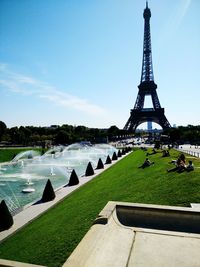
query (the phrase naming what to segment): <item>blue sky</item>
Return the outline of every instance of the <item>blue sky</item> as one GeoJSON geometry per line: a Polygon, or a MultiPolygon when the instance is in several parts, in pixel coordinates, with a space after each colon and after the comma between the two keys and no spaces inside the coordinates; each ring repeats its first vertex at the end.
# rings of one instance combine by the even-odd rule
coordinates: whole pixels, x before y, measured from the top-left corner
{"type": "MultiPolygon", "coordinates": [[[[90,127],[106,128],[114,125],[123,128],[135,103],[141,76],[144,25],[143,12],[146,2],[141,0],[21,0],[0,0],[0,120],[4,121],[8,127],[24,125],[46,126],[56,124],[84,125],[90,127]]],[[[200,19],[199,15],[200,5],[200,0],[148,0],[152,15],[151,20],[151,34],[154,77],[160,102],[170,123],[178,125],[200,125],[200,87],[199,83],[200,71],[199,65],[200,59],[200,19]]],[[[148,96],[145,101],[145,107],[153,107],[148,96]]]]}

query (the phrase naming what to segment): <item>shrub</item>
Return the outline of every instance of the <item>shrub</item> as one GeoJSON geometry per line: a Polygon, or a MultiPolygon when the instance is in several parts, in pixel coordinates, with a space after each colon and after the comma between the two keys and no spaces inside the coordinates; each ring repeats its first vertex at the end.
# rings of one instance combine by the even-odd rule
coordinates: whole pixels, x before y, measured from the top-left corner
{"type": "Polygon", "coordinates": [[[70,174],[69,184],[68,182],[67,186],[73,186],[79,184],[79,180],[77,175],[74,169],[73,168],[71,175],[70,174]]]}
{"type": "Polygon", "coordinates": [[[95,169],[103,169],[104,167],[104,165],[100,157],[98,161],[97,168],[95,169]]]}
{"type": "Polygon", "coordinates": [[[53,200],[55,197],[55,193],[50,180],[48,178],[48,180],[46,184],[45,188],[43,192],[42,199],[41,198],[42,202],[47,202],[53,200]]]}
{"type": "Polygon", "coordinates": [[[85,176],[90,176],[94,174],[94,172],[91,162],[89,162],[86,169],[85,176]]]}
{"type": "Polygon", "coordinates": [[[118,159],[116,153],[117,152],[114,152],[112,158],[112,160],[117,160],[118,159]]]}
{"type": "Polygon", "coordinates": [[[0,231],[3,231],[9,229],[13,224],[13,218],[4,200],[2,200],[0,204],[0,215],[1,213],[0,220],[0,231]]]}
{"type": "Polygon", "coordinates": [[[110,156],[108,154],[105,164],[111,164],[112,161],[111,160],[110,156]]]}

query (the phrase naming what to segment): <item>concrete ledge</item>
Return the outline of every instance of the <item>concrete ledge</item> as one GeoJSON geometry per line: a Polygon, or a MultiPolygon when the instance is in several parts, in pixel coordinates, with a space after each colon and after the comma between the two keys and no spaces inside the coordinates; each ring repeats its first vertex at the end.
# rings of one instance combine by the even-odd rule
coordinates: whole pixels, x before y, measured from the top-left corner
{"type": "Polygon", "coordinates": [[[195,210],[200,211],[200,203],[192,203],[190,204],[193,210],[195,210]]]}
{"type": "Polygon", "coordinates": [[[195,210],[191,210],[191,208],[181,208],[177,207],[165,208],[158,206],[151,207],[145,206],[147,207],[139,206],[133,206],[116,205],[116,212],[117,218],[122,225],[136,228],[136,227],[148,229],[154,229],[168,231],[175,231],[180,232],[200,234],[200,212],[195,210]]]}
{"type": "Polygon", "coordinates": [[[25,263],[13,261],[0,259],[0,267],[44,267],[46,266],[36,265],[25,263]]]}
{"type": "Polygon", "coordinates": [[[200,266],[200,212],[190,208],[140,204],[120,202],[109,202],[100,213],[93,225],[63,266],[66,267],[140,267],[180,267],[195,267],[200,266]],[[195,229],[197,230],[191,232],[192,224],[196,224],[195,229]],[[183,231],[179,231],[183,224],[187,226],[183,231]],[[163,222],[165,227],[156,227],[160,225],[163,226],[163,222]]]}

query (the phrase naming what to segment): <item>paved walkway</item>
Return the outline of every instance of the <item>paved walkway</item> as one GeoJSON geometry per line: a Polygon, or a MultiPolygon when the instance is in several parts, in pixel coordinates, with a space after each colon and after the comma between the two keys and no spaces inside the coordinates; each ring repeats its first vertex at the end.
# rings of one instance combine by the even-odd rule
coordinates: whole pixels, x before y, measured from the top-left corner
{"type": "Polygon", "coordinates": [[[24,208],[21,212],[13,216],[14,223],[12,227],[10,229],[0,232],[0,242],[7,238],[8,237],[13,234],[21,228],[35,219],[40,216],[50,208],[52,207],[76,190],[85,184],[93,179],[98,175],[115,164],[121,159],[128,155],[130,153],[128,153],[117,160],[112,162],[111,164],[104,165],[104,169],[96,170],[94,175],[88,177],[84,176],[79,178],[79,184],[75,186],[67,187],[63,187],[59,189],[55,192],[56,194],[56,198],[52,201],[49,202],[26,206],[24,208]]]}

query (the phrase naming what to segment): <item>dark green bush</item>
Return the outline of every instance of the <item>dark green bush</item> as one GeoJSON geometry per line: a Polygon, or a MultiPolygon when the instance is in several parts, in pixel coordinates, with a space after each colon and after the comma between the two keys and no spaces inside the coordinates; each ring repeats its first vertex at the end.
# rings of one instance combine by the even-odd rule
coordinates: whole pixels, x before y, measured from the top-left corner
{"type": "Polygon", "coordinates": [[[3,231],[9,229],[13,224],[13,218],[4,200],[2,200],[0,204],[0,231],[3,231]]]}

